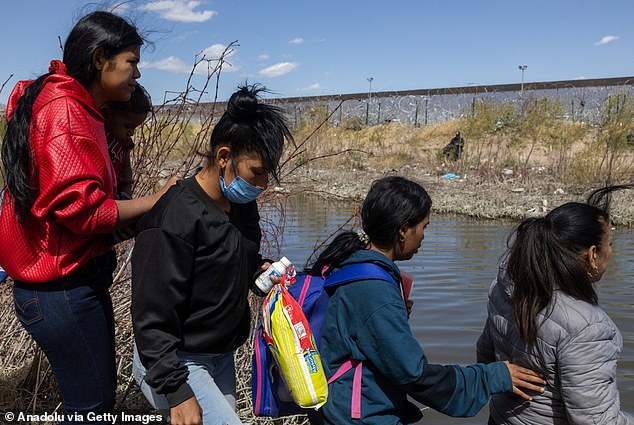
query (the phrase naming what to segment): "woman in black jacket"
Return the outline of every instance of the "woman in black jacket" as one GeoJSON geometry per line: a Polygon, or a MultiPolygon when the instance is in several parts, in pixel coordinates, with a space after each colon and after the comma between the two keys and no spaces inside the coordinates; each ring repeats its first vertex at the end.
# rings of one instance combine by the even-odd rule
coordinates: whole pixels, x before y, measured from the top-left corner
{"type": "Polygon", "coordinates": [[[173,423],[242,424],[235,413],[235,368],[232,352],[246,341],[249,332],[250,312],[247,296],[254,272],[264,266],[259,252],[261,235],[256,197],[267,187],[269,176],[277,177],[277,170],[285,139],[290,140],[291,136],[280,110],[273,106],[261,103],[257,97],[262,88],[250,86],[241,88],[231,96],[226,110],[212,132],[206,166],[194,176],[183,180],[170,190],[144,218],[140,224],[132,261],[132,315],[138,354],[135,358],[135,375],[145,395],[155,407],[169,414],[173,423]]]}

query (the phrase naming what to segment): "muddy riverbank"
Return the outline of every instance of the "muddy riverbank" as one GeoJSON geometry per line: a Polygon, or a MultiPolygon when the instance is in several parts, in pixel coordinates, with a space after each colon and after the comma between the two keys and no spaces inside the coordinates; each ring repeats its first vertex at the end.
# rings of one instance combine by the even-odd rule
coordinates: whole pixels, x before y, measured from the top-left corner
{"type": "MultiPolygon", "coordinates": [[[[325,198],[354,199],[362,200],[369,188],[372,181],[387,175],[399,175],[416,180],[428,190],[433,201],[433,211],[437,213],[455,213],[474,217],[491,219],[504,218],[516,220],[543,215],[561,204],[572,201],[584,202],[588,194],[596,187],[569,187],[550,180],[547,176],[534,176],[527,182],[510,174],[501,173],[504,177],[494,181],[462,176],[453,177],[450,173],[443,174],[437,170],[430,171],[414,166],[407,166],[386,171],[369,169],[359,170],[345,167],[331,168],[310,168],[283,180],[273,191],[280,193],[311,193],[325,198]]],[[[615,224],[630,227],[634,226],[634,190],[620,191],[614,196],[611,211],[615,224]]]]}

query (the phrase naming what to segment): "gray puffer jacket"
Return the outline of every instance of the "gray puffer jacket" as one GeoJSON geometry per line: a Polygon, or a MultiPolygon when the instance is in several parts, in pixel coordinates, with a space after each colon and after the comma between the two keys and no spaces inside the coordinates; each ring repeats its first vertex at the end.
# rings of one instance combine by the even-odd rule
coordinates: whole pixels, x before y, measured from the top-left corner
{"type": "Polygon", "coordinates": [[[536,346],[530,349],[523,343],[515,327],[511,298],[513,283],[507,276],[504,263],[489,290],[488,317],[482,334],[477,343],[478,362],[488,363],[498,360],[509,360],[513,363],[544,372],[547,383],[544,394],[535,394],[532,401],[526,401],[511,393],[493,394],[490,403],[491,416],[497,424],[563,425],[572,424],[634,425],[634,417],[620,410],[620,402],[616,379],[617,360],[623,346],[621,334],[615,324],[601,308],[572,298],[561,292],[556,292],[552,304],[552,312],[547,316],[540,314],[538,320],[540,325],[536,346]]]}

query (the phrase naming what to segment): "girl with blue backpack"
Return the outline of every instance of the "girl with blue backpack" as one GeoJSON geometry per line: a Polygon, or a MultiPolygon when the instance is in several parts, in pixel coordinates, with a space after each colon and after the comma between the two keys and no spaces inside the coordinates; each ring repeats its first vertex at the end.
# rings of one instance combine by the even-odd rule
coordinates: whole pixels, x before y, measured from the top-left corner
{"type": "Polygon", "coordinates": [[[363,204],[361,216],[363,232],[341,232],[309,268],[312,276],[328,276],[353,265],[370,263],[379,266],[387,272],[398,286],[383,279],[365,279],[325,289],[330,295],[322,332],[320,350],[325,371],[330,380],[328,401],[322,408],[325,424],[407,424],[416,422],[422,416],[419,408],[407,400],[408,396],[434,409],[451,416],[468,417],[475,415],[488,401],[491,393],[512,392],[526,399],[531,399],[523,390],[541,392],[545,383],[538,373],[506,362],[465,366],[430,364],[407,322],[408,308],[403,296],[401,275],[395,261],[409,260],[419,249],[430,219],[431,199],[423,187],[402,177],[390,176],[374,182],[363,204]]]}

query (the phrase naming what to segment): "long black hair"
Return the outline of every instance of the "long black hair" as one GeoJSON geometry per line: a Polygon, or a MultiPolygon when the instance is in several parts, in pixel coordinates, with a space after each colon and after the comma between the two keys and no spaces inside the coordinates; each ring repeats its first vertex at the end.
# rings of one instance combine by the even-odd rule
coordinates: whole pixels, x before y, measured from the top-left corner
{"type": "Polygon", "coordinates": [[[542,218],[531,218],[522,222],[515,232],[515,238],[511,245],[507,265],[507,273],[514,283],[512,299],[515,324],[525,343],[531,346],[535,344],[539,325],[537,319],[538,314],[548,307],[556,290],[593,305],[597,305],[598,297],[594,287],[593,269],[582,253],[594,245],[599,251],[608,247],[602,246],[606,232],[610,230],[611,222],[608,211],[610,196],[613,191],[633,187],[624,185],[607,187],[593,192],[588,199],[588,203],[570,202],[557,207],[542,218]]]}
{"type": "MultiPolygon", "coordinates": [[[[387,248],[396,246],[399,242],[401,228],[406,225],[412,227],[423,221],[430,213],[432,201],[425,189],[416,182],[397,176],[391,176],[374,181],[367,196],[364,200],[361,213],[362,227],[370,242],[377,246],[387,248]]],[[[368,243],[354,231],[345,231],[338,234],[333,240],[320,254],[315,262],[307,268],[307,272],[313,275],[321,275],[325,266],[331,271],[343,262],[355,252],[366,248],[368,243]]]]}
{"type": "Polygon", "coordinates": [[[211,135],[209,150],[205,155],[210,160],[215,157],[215,153],[218,146],[225,145],[229,146],[234,157],[244,154],[256,154],[261,155],[267,169],[276,180],[278,180],[278,168],[284,145],[285,140],[292,141],[293,139],[282,110],[275,106],[264,103],[259,100],[259,93],[266,91],[265,87],[258,85],[245,85],[239,87],[237,91],[231,95],[226,110],[214,128],[211,135]]]}
{"type": "MultiPolygon", "coordinates": [[[[104,57],[110,59],[128,47],[143,44],[143,39],[134,26],[124,19],[110,12],[98,11],[87,15],[80,19],[70,32],[64,45],[63,61],[66,67],[66,73],[88,88],[99,73],[93,62],[93,53],[99,48],[103,49],[104,57]]],[[[36,197],[37,185],[32,178],[34,172],[29,144],[29,130],[31,123],[34,102],[41,90],[45,79],[53,73],[50,72],[39,77],[27,87],[18,101],[14,112],[8,123],[2,146],[2,157],[4,177],[8,190],[14,201],[14,211],[21,222],[32,206],[36,197]]]]}

